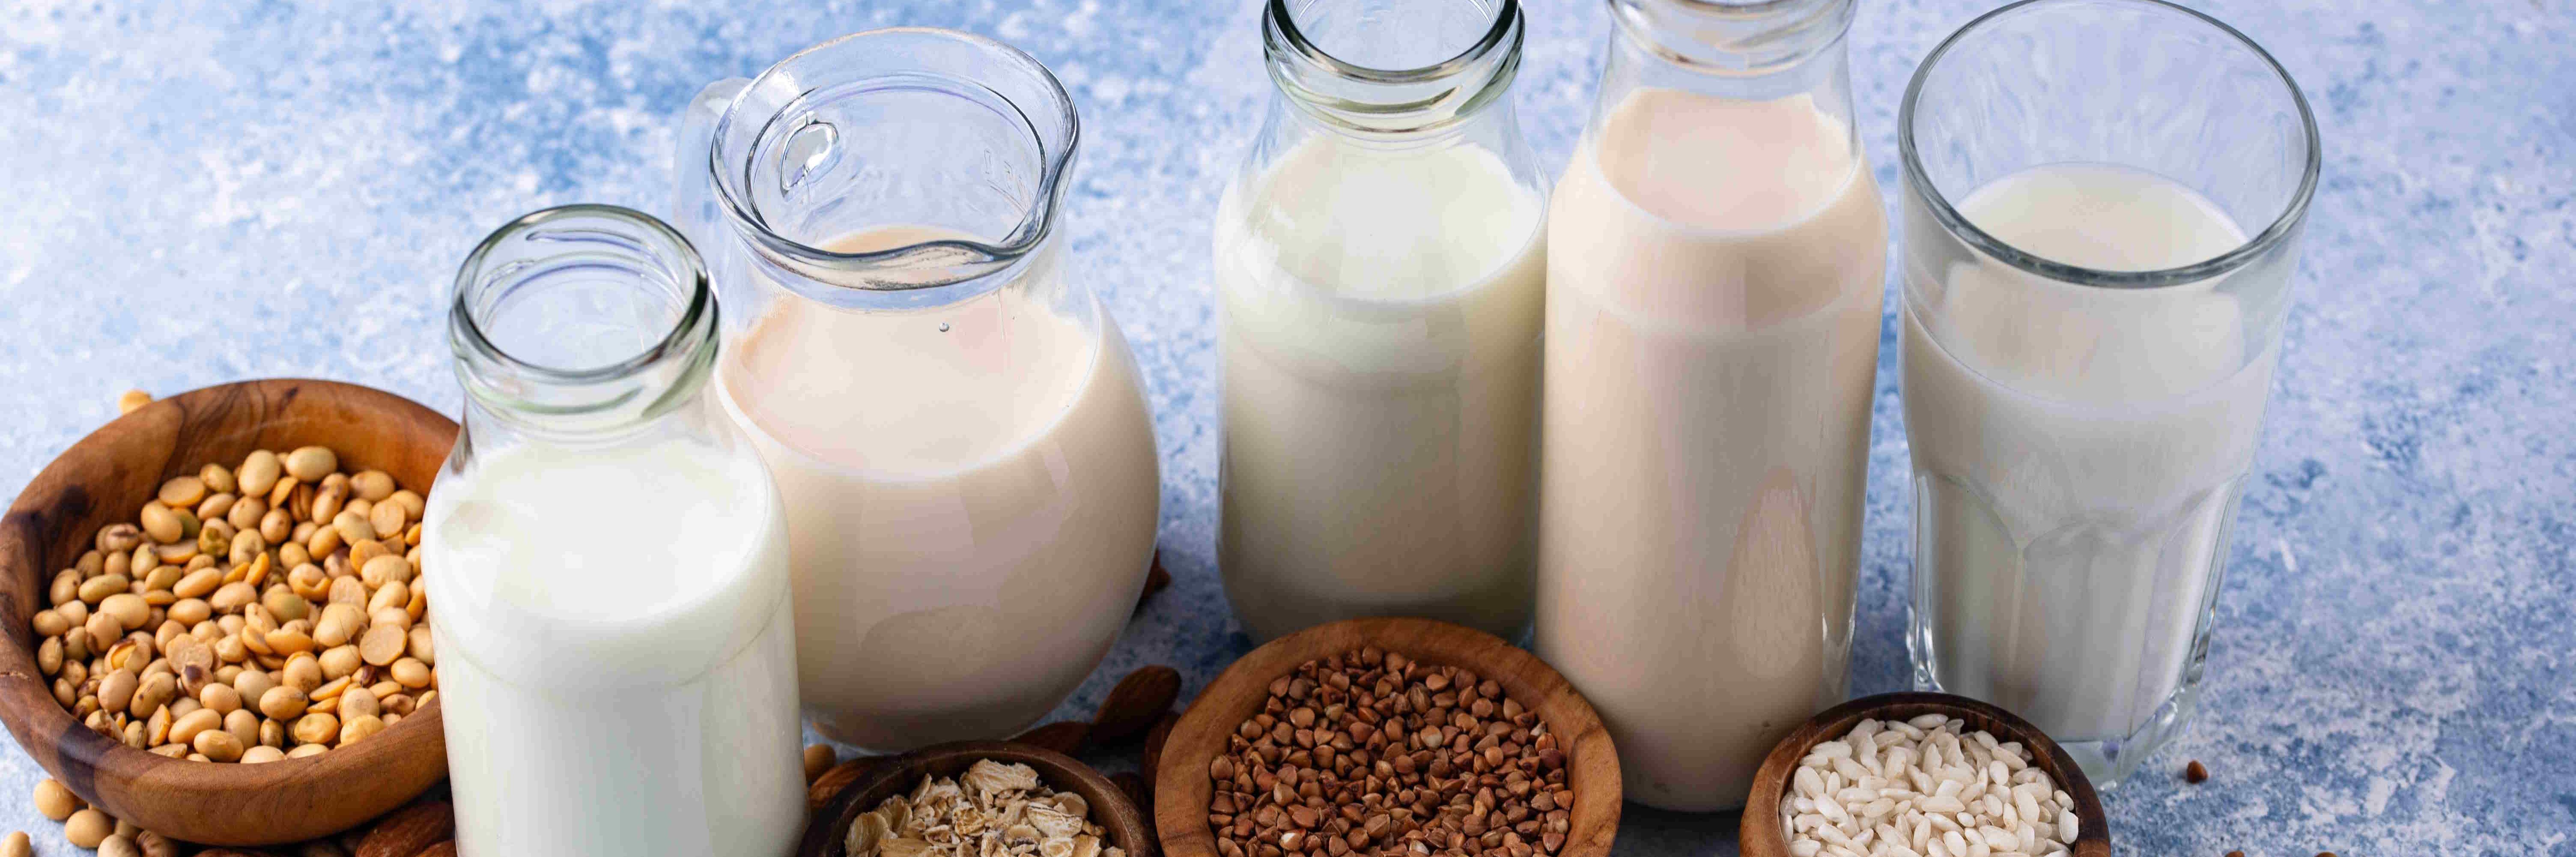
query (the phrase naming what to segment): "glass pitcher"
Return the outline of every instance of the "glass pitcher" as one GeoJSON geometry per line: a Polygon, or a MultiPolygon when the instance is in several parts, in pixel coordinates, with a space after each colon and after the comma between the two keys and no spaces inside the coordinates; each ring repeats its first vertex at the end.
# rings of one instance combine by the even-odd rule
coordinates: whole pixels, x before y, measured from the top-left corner
{"type": "Polygon", "coordinates": [[[1592,119],[1554,194],[1550,213],[1537,646],[1598,708],[1619,747],[1628,797],[1659,808],[1704,811],[1741,806],[1763,755],[1793,727],[1845,695],[1888,226],[1854,125],[1845,38],[1855,0],[1611,0],[1616,26],[1592,119]]]}
{"type": "Polygon", "coordinates": [[[1264,640],[1320,623],[1361,616],[1426,615],[1517,639],[1528,625],[1535,548],[1538,379],[1545,270],[1545,174],[1522,136],[1509,94],[1520,60],[1524,22],[1517,0],[1270,0],[1263,25],[1268,68],[1277,90],[1255,145],[1223,197],[1213,232],[1224,358],[1221,570],[1232,609],[1251,637],[1264,640]]]}
{"type": "Polygon", "coordinates": [[[631,209],[581,204],[532,213],[501,228],[475,249],[458,274],[448,326],[457,376],[467,395],[462,430],[424,511],[422,551],[443,708],[460,854],[469,857],[557,854],[783,857],[793,850],[804,811],[787,547],[777,494],[755,452],[709,394],[720,315],[696,253],[663,223],[631,209]]]}
{"type": "Polygon", "coordinates": [[[1157,451],[1136,366],[1122,334],[1088,288],[1061,275],[1060,203],[1078,140],[1078,118],[1059,81],[1031,56],[989,39],[945,30],[909,28],[856,33],[800,52],[749,80],[720,81],[699,94],[684,118],[677,172],[679,221],[707,252],[727,314],[718,396],[768,462],[784,498],[794,575],[801,684],[807,716],[823,735],[874,751],[898,751],[948,740],[1006,737],[1044,716],[1094,669],[1130,616],[1154,551],[1160,487],[1157,451]]]}

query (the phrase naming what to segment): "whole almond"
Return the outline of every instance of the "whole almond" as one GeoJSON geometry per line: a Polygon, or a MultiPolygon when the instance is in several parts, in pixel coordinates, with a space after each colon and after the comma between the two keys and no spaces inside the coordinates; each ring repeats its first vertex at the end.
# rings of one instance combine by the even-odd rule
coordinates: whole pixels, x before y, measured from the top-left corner
{"type": "Polygon", "coordinates": [[[1014,742],[1036,746],[1067,755],[1074,755],[1080,752],[1093,727],[1077,721],[1060,721],[1041,726],[1013,738],[1014,742]]]}
{"type": "Polygon", "coordinates": [[[433,844],[413,857],[457,857],[458,853],[457,846],[453,840],[433,844]]]}
{"type": "Polygon", "coordinates": [[[1148,576],[1139,595],[1137,608],[1141,609],[1146,601],[1163,589],[1169,586],[1173,579],[1171,574],[1164,567],[1158,548],[1151,561],[1148,576]]]}
{"type": "Polygon", "coordinates": [[[806,746],[803,751],[803,764],[806,782],[810,785],[825,772],[838,763],[837,752],[831,745],[818,743],[806,746]]]}
{"type": "Polygon", "coordinates": [[[1143,733],[1170,710],[1177,698],[1181,683],[1180,675],[1173,667],[1159,665],[1150,665],[1138,669],[1125,677],[1109,692],[1093,722],[1090,736],[1092,740],[1104,744],[1113,743],[1143,733]]]}
{"type": "Polygon", "coordinates": [[[839,794],[882,765],[887,757],[858,757],[835,766],[826,771],[809,786],[808,801],[809,812],[819,810],[839,794]]]}
{"type": "Polygon", "coordinates": [[[455,823],[452,804],[445,801],[428,801],[411,805],[382,818],[360,842],[354,857],[412,857],[433,845],[453,838],[455,823]]]}

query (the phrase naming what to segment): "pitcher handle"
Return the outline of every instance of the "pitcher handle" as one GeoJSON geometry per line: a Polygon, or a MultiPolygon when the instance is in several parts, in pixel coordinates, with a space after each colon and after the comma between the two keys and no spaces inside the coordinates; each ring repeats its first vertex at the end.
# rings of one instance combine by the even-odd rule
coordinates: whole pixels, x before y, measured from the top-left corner
{"type": "Polygon", "coordinates": [[[686,105],[680,119],[673,164],[674,212],[673,225],[693,243],[712,268],[716,268],[715,257],[727,236],[721,226],[722,214],[710,166],[716,124],[735,97],[751,83],[748,78],[729,78],[707,85],[686,105]]]}

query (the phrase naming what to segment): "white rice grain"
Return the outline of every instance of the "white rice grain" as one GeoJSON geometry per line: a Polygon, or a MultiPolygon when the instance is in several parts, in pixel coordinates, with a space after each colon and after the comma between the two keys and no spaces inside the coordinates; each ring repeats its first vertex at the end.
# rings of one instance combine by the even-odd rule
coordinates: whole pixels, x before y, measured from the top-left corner
{"type": "Polygon", "coordinates": [[[1864,720],[1839,739],[1819,743],[1802,758],[1779,808],[1794,857],[2039,857],[2067,854],[2078,832],[2071,798],[2034,765],[2021,743],[2000,741],[1987,731],[1963,731],[1964,723],[1939,715],[1926,715],[1902,721],[1864,720]]]}

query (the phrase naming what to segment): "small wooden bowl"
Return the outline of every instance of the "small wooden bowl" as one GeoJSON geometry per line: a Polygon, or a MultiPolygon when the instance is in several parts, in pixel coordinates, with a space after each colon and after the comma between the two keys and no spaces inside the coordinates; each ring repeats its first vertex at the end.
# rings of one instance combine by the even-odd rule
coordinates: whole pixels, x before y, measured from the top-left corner
{"type": "Polygon", "coordinates": [[[2104,812],[2094,787],[2065,751],[2036,727],[1999,707],[1961,696],[1926,692],[1901,692],[1855,699],[1816,715],[1776,745],[1757,772],[1739,828],[1739,848],[1743,857],[1790,857],[1786,833],[1779,823],[1779,808],[1797,766],[1814,745],[1846,736],[1862,719],[1905,720],[1926,714],[1940,714],[1965,722],[1965,731],[1984,730],[2003,742],[2019,742],[2033,757],[2033,762],[2073,799],[2079,826],[2078,839],[2069,850],[2077,857],[2109,857],[2111,852],[2104,812]]]}
{"type": "Polygon", "coordinates": [[[1001,741],[963,741],[930,746],[890,759],[841,792],[814,814],[797,853],[801,857],[846,857],[847,830],[857,816],[874,809],[890,796],[911,792],[926,776],[957,777],[982,759],[1025,764],[1037,770],[1042,782],[1052,789],[1077,793],[1089,803],[1092,819],[1103,828],[1109,843],[1123,849],[1129,857],[1155,857],[1155,844],[1142,813],[1116,785],[1090,767],[1066,755],[1031,745],[1001,741]]]}
{"type": "Polygon", "coordinates": [[[1262,710],[1272,681],[1309,661],[1370,646],[1432,664],[1460,667],[1501,684],[1507,697],[1530,707],[1559,739],[1566,755],[1567,784],[1575,794],[1567,839],[1558,857],[1603,857],[1610,852],[1622,808],[1621,774],[1613,743],[1593,708],[1559,673],[1532,654],[1484,632],[1444,622],[1414,618],[1366,618],[1319,625],[1270,641],[1234,663],[1198,695],[1168,735],[1155,776],[1156,823],[1166,857],[1215,857],[1219,854],[1208,818],[1213,794],[1208,769],[1240,724],[1262,710]]]}
{"type": "Polygon", "coordinates": [[[36,663],[31,616],[50,605],[47,586],[56,572],[73,566],[102,526],[131,521],[164,481],[214,462],[235,465],[252,450],[321,445],[337,451],[344,470],[380,469],[415,491],[428,491],[458,433],[455,422],[406,398],[364,387],[319,380],[260,380],[208,387],[151,403],[96,430],[60,455],[25,488],[0,524],[0,719],[23,748],[56,779],[108,814],[178,840],[219,845],[262,845],[306,840],[350,828],[406,802],[446,775],[442,720],[436,700],[369,741],[312,757],[249,765],[194,762],[142,752],[87,729],[57,702],[36,663]]]}

